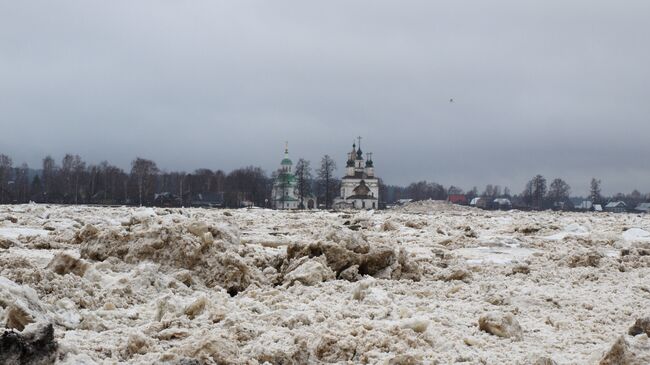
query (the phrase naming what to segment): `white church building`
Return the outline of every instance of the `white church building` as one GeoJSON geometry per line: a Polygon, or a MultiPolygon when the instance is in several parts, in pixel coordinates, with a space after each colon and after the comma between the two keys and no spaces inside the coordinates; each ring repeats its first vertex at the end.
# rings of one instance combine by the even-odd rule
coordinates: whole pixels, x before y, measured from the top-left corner
{"type": "Polygon", "coordinates": [[[340,196],[334,199],[334,207],[338,209],[343,209],[347,208],[356,209],[377,209],[379,206],[379,182],[374,172],[374,165],[371,153],[367,153],[365,161],[361,147],[361,137],[358,137],[358,146],[353,143],[352,150],[348,155],[346,166],[346,173],[341,182],[340,196]]]}
{"type": "Polygon", "coordinates": [[[275,209],[287,210],[288,209],[315,209],[317,206],[316,198],[310,195],[303,198],[303,207],[300,206],[301,202],[299,197],[297,179],[294,174],[292,161],[289,157],[288,146],[285,146],[284,158],[282,160],[275,179],[272,190],[272,207],[275,209]]]}

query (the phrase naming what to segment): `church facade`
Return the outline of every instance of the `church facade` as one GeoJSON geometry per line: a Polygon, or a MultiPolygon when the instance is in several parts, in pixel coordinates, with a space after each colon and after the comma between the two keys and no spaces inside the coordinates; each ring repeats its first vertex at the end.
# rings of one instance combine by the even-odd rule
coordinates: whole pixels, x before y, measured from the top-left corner
{"type": "Polygon", "coordinates": [[[297,179],[294,174],[292,161],[289,157],[288,147],[285,147],[284,157],[281,162],[280,167],[277,172],[272,189],[272,207],[275,209],[285,210],[296,209],[314,209],[317,207],[316,202],[316,198],[312,196],[303,197],[303,204],[302,208],[298,190],[297,179]]]}
{"type": "Polygon", "coordinates": [[[377,209],[379,206],[379,181],[374,172],[374,164],[371,153],[367,153],[365,160],[361,147],[361,139],[360,136],[358,146],[353,143],[352,150],[348,155],[346,166],[346,174],[341,180],[340,196],[334,200],[334,207],[338,209],[377,209]]]}

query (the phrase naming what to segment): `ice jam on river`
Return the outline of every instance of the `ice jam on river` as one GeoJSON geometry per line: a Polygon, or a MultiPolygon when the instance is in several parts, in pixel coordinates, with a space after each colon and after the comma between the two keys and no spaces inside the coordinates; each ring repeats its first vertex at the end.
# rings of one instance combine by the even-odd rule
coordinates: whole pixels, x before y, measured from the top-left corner
{"type": "Polygon", "coordinates": [[[351,212],[293,212],[256,209],[233,210],[25,205],[0,207],[0,363],[75,364],[133,363],[151,364],[307,364],[311,363],[366,364],[650,364],[650,215],[594,213],[484,211],[433,202],[417,202],[395,210],[351,212]]]}

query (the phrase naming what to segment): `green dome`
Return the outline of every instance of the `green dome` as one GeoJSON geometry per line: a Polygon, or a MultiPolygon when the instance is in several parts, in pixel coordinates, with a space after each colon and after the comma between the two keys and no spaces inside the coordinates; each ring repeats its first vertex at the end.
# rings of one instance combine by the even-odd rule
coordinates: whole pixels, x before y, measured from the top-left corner
{"type": "Polygon", "coordinates": [[[281,165],[292,165],[292,160],[287,157],[286,157],[281,161],[281,165]]]}

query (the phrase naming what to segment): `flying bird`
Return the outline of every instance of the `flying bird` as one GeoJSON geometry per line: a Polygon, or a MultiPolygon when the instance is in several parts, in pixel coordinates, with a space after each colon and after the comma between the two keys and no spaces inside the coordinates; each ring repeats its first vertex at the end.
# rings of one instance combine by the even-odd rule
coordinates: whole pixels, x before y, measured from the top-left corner
{"type": "Polygon", "coordinates": [[[454,99],[452,98],[450,98],[449,101],[450,103],[454,103],[454,99]]]}

